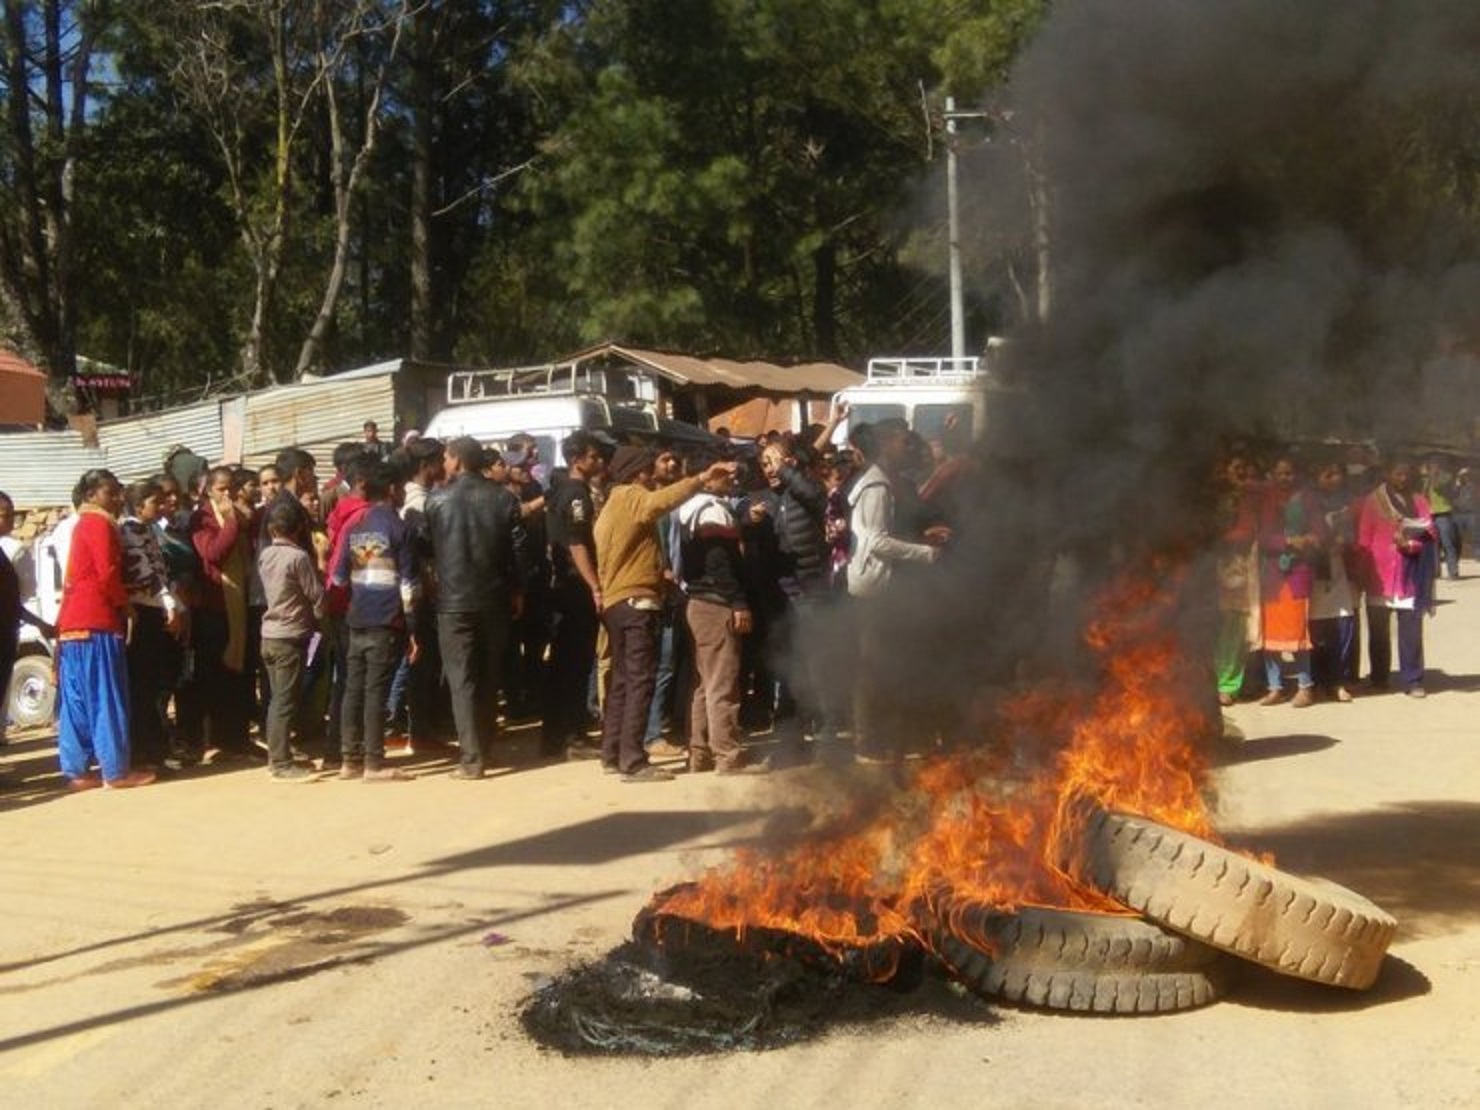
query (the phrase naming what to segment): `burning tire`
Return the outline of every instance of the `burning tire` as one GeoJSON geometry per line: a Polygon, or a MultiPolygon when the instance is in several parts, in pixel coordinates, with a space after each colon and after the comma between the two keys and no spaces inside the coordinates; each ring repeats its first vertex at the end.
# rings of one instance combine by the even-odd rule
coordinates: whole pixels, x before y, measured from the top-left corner
{"type": "Polygon", "coordinates": [[[1097,809],[1085,823],[1077,858],[1065,861],[1065,868],[1081,881],[1109,895],[1161,925],[1286,975],[1361,990],[1372,985],[1396,929],[1396,920],[1367,899],[1334,883],[1292,875],[1148,819],[1097,809]]]}
{"type": "Polygon", "coordinates": [[[1223,994],[1225,960],[1218,952],[1137,918],[1036,907],[1005,911],[977,902],[946,899],[936,900],[938,923],[933,940],[936,953],[958,979],[980,994],[1051,1009],[1112,1014],[1145,1014],[1171,1012],[1210,1004],[1223,994]]]}

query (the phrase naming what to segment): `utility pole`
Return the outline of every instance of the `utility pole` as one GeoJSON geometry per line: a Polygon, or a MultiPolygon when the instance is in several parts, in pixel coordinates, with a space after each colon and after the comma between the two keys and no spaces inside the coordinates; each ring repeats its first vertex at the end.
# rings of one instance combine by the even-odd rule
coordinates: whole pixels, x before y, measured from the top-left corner
{"type": "Polygon", "coordinates": [[[963,119],[976,119],[987,118],[987,113],[979,111],[956,111],[954,96],[946,98],[944,115],[946,131],[949,274],[951,338],[951,358],[959,360],[965,357],[965,336],[963,280],[961,268],[957,137],[957,121],[963,119]]]}

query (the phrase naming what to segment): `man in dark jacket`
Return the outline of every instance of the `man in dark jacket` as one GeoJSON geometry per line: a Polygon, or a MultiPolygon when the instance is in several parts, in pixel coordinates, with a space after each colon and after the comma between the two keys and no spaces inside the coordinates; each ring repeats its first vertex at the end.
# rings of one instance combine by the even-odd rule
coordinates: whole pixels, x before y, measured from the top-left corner
{"type": "Polygon", "coordinates": [[[777,727],[781,742],[775,757],[778,764],[806,761],[801,734],[809,727],[822,743],[833,740],[838,716],[833,707],[840,678],[828,668],[829,646],[830,548],[826,538],[827,491],[818,476],[817,455],[805,443],[772,443],[763,450],[760,467],[774,496],[776,541],[780,566],[779,586],[786,603],[771,646],[772,657],[796,705],[796,715],[777,727]]]}
{"type": "Polygon", "coordinates": [[[511,627],[522,608],[521,585],[528,570],[529,552],[518,500],[508,490],[482,476],[486,452],[476,440],[463,436],[446,445],[447,484],[427,497],[425,513],[437,577],[437,631],[461,753],[461,763],[454,776],[461,779],[480,779],[497,733],[496,703],[500,666],[511,627]]]}

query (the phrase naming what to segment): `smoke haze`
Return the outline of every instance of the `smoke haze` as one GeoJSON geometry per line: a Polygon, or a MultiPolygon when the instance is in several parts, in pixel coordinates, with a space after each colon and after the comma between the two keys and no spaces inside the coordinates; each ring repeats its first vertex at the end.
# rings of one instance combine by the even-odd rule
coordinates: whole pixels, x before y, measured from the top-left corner
{"type": "Polygon", "coordinates": [[[1227,433],[1262,431],[1291,436],[1373,436],[1399,441],[1469,440],[1480,395],[1480,274],[1475,243],[1480,196],[1480,6],[1468,0],[1232,0],[1228,2],[1073,0],[1056,6],[1013,79],[1016,124],[1038,149],[1048,184],[1054,306],[1048,325],[1025,345],[1024,373],[1046,394],[1037,447],[1048,458],[1072,451],[1056,492],[1077,502],[1070,521],[1093,542],[1127,518],[1163,521],[1227,433]]]}

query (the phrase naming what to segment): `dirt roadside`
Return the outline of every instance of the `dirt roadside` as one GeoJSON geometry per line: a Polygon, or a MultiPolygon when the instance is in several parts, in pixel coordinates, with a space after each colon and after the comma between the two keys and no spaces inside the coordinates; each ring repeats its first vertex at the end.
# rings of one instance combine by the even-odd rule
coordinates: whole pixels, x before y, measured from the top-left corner
{"type": "Polygon", "coordinates": [[[786,778],[718,780],[707,776],[636,788],[582,764],[528,769],[461,784],[412,757],[427,778],[413,783],[273,785],[261,771],[239,770],[131,792],[59,796],[50,745],[37,739],[0,748],[5,923],[0,928],[0,1105],[298,1106],[348,1102],[365,1105],[810,1106],[1474,1106],[1480,1093],[1480,682],[1480,577],[1441,585],[1445,603],[1427,629],[1431,697],[1419,702],[1394,693],[1300,710],[1240,706],[1231,714],[1248,739],[1218,778],[1220,827],[1237,843],[1276,853],[1282,866],[1347,883],[1399,917],[1400,932],[1376,989],[1352,995],[1254,973],[1230,1000],[1201,1011],[1152,1019],[1089,1019],[987,1007],[971,1024],[917,1016],[838,1032],[782,1051],[666,1061],[570,1059],[539,1049],[522,1035],[515,1010],[537,980],[619,942],[647,895],[758,835],[788,793],[786,778]]]}

